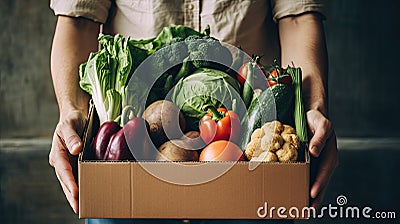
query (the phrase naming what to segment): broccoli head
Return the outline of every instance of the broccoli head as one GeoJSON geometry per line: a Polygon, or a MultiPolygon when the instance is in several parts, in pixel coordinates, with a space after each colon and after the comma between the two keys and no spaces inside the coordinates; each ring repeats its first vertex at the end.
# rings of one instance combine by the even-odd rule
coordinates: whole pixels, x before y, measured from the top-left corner
{"type": "Polygon", "coordinates": [[[197,68],[206,67],[213,67],[214,63],[224,64],[230,66],[232,62],[232,56],[229,50],[213,37],[207,36],[199,37],[201,36],[188,36],[185,40],[189,54],[189,60],[192,61],[193,66],[197,68]]]}
{"type": "Polygon", "coordinates": [[[154,67],[159,67],[164,68],[181,63],[188,56],[188,52],[187,47],[185,43],[182,38],[178,37],[175,37],[170,43],[170,45],[165,46],[160,49],[155,53],[153,54],[154,60],[154,67]]]}
{"type": "Polygon", "coordinates": [[[152,74],[157,75],[159,75],[165,72],[170,68],[183,62],[183,61],[188,55],[187,45],[185,43],[183,38],[179,37],[176,37],[171,40],[170,45],[167,45],[161,48],[152,55],[150,59],[151,60],[150,65],[152,74]]]}

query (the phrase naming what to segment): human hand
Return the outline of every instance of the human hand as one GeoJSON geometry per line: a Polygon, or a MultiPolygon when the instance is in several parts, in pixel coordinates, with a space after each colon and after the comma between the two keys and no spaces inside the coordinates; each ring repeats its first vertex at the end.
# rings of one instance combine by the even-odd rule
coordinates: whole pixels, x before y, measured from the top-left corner
{"type": "Polygon", "coordinates": [[[83,131],[87,117],[80,111],[76,110],[69,112],[63,119],[62,117],[56,127],[53,137],[52,146],[49,155],[49,163],[55,170],[56,175],[59,181],[65,195],[70,205],[76,214],[78,211],[78,188],[74,178],[72,166],[77,166],[77,161],[72,161],[73,156],[77,156],[82,149],[83,144],[79,136],[80,136],[83,131]]]}
{"type": "Polygon", "coordinates": [[[325,194],[327,187],[334,172],[339,163],[338,153],[335,133],[331,123],[320,111],[316,110],[311,110],[307,112],[307,121],[310,133],[312,135],[310,140],[309,147],[310,154],[317,159],[316,175],[315,179],[311,186],[310,195],[312,199],[312,207],[317,208],[320,204],[325,194]]]}

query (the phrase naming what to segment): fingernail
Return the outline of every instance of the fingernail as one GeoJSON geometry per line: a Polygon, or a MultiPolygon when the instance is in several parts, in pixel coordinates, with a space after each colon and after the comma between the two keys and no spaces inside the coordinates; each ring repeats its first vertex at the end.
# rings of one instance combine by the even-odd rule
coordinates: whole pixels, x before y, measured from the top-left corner
{"type": "Polygon", "coordinates": [[[81,143],[77,142],[73,144],[71,148],[72,153],[73,152],[78,151],[79,146],[80,148],[80,144],[81,143]]]}
{"type": "Polygon", "coordinates": [[[313,186],[310,192],[310,196],[313,200],[314,199],[318,196],[318,189],[314,186],[313,186]]]}
{"type": "Polygon", "coordinates": [[[317,147],[316,146],[312,146],[311,151],[318,156],[319,156],[319,152],[317,147]]]}

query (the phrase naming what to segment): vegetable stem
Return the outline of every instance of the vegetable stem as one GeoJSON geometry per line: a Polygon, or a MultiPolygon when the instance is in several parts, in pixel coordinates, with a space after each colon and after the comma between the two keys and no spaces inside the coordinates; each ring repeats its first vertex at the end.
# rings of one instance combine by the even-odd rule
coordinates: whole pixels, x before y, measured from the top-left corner
{"type": "Polygon", "coordinates": [[[217,110],[218,109],[211,105],[206,105],[202,108],[212,114],[212,120],[218,121],[222,119],[225,116],[222,113],[217,110]]]}
{"type": "Polygon", "coordinates": [[[206,36],[209,36],[210,34],[210,25],[207,25],[203,31],[202,34],[206,36]]]}
{"type": "Polygon", "coordinates": [[[176,85],[180,79],[184,78],[189,75],[192,70],[192,62],[191,62],[188,58],[184,59],[182,66],[176,76],[175,75],[174,85],[176,85]]]}
{"type": "Polygon", "coordinates": [[[123,127],[128,121],[134,117],[134,108],[132,106],[128,105],[129,106],[125,106],[122,111],[121,116],[121,122],[120,126],[123,127]]]}
{"type": "Polygon", "coordinates": [[[303,102],[302,97],[302,76],[301,69],[292,67],[289,66],[287,70],[289,74],[291,74],[293,82],[295,100],[294,103],[294,117],[296,133],[298,136],[300,141],[302,142],[306,142],[308,141],[307,130],[306,119],[303,102]]]}

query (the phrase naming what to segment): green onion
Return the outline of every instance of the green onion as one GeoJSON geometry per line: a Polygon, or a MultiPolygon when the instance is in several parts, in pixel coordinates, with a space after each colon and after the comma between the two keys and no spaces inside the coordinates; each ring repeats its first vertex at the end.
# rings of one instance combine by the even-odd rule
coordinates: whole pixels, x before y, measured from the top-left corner
{"type": "Polygon", "coordinates": [[[287,71],[292,77],[292,83],[294,90],[294,98],[295,96],[294,105],[294,117],[296,133],[298,136],[300,141],[303,142],[308,142],[306,118],[304,108],[302,97],[302,73],[300,68],[296,68],[288,66],[287,71]]]}

